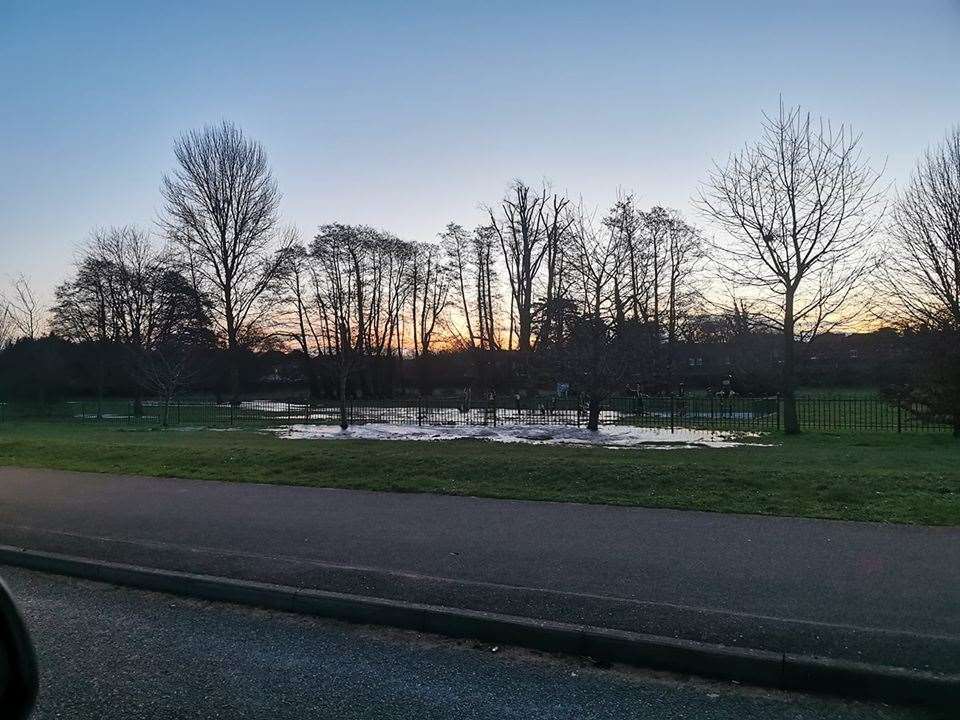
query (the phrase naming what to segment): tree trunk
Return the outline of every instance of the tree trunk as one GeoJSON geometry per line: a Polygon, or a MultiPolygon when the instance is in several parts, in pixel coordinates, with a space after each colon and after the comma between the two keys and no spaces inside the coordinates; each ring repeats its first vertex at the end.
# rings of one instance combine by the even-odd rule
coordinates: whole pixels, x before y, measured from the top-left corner
{"type": "Polygon", "coordinates": [[[430,356],[426,353],[421,353],[416,360],[417,366],[417,377],[418,388],[421,396],[431,395],[432,389],[430,367],[430,356]]]}
{"type": "Polygon", "coordinates": [[[785,303],[783,332],[784,346],[784,353],[782,379],[782,391],[784,407],[784,427],[786,435],[800,434],[795,395],[795,348],[794,325],[794,298],[792,292],[788,292],[785,303]]]}
{"type": "Polygon", "coordinates": [[[228,289],[225,300],[226,322],[230,393],[231,398],[230,402],[233,407],[240,407],[240,361],[239,354],[238,331],[235,324],[231,294],[228,289]]]}
{"type": "Polygon", "coordinates": [[[103,405],[105,378],[105,364],[104,359],[105,351],[102,345],[102,342],[98,342],[97,359],[97,377],[96,386],[97,400],[96,419],[101,420],[103,416],[103,405]]]}
{"type": "Polygon", "coordinates": [[[591,395],[589,399],[588,408],[588,418],[587,429],[593,431],[598,431],[599,427],[599,418],[601,410],[601,404],[599,398],[593,395],[591,395]]]}
{"type": "Polygon", "coordinates": [[[240,406],[240,375],[239,360],[236,352],[231,352],[229,361],[230,365],[229,370],[230,392],[231,399],[230,404],[235,407],[240,406]]]}
{"type": "Polygon", "coordinates": [[[339,384],[340,418],[340,426],[342,430],[346,430],[348,427],[347,404],[346,400],[347,378],[347,374],[342,369],[340,373],[339,384]]]}

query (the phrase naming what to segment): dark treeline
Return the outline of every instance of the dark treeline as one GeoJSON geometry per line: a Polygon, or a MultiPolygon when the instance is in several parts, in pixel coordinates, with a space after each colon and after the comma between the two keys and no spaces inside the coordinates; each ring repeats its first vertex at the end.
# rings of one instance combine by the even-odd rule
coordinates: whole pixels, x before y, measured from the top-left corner
{"type": "Polygon", "coordinates": [[[137,413],[146,396],[168,402],[185,393],[208,393],[225,402],[239,402],[243,394],[271,392],[329,401],[442,391],[480,398],[492,392],[532,395],[565,385],[584,399],[593,428],[605,398],[620,393],[677,393],[689,388],[717,388],[725,377],[740,395],[781,394],[787,432],[797,431],[794,398],[798,385],[882,385],[957,419],[960,394],[960,130],[925,153],[906,191],[887,199],[878,174],[861,154],[859,135],[784,106],[766,119],[759,139],[714,168],[702,185],[695,203],[717,235],[709,235],[671,208],[641,205],[633,194],[621,192],[605,210],[591,210],[551,187],[515,181],[475,229],[450,222],[434,241],[412,243],[380,228],[336,223],[321,225],[308,241],[280,221],[278,188],[263,148],[228,122],[187,133],[175,143],[176,168],[161,180],[162,209],[155,232],[128,226],[95,230],[79,250],[72,274],[56,288],[53,308],[41,308],[28,282],[18,278],[0,304],[0,393],[7,398],[131,396],[137,413]],[[850,334],[869,325],[883,330],[850,334]]]}

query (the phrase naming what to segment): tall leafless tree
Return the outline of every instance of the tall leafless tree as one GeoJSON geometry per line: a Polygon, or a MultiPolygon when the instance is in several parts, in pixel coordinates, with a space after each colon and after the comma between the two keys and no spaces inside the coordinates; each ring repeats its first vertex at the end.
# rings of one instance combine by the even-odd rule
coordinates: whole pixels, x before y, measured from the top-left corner
{"type": "Polygon", "coordinates": [[[647,247],[648,234],[644,234],[644,214],[637,208],[634,194],[618,192],[617,200],[603,220],[617,246],[617,270],[614,279],[614,309],[618,324],[622,326],[627,320],[646,323],[649,319],[645,298],[649,294],[648,267],[651,261],[651,255],[647,247]]]}
{"type": "Polygon", "coordinates": [[[951,416],[955,434],[960,436],[960,127],[956,127],[939,145],[927,150],[919,162],[909,185],[896,199],[888,232],[889,238],[880,275],[885,302],[884,315],[901,325],[932,334],[937,339],[937,348],[933,354],[937,387],[926,393],[926,401],[951,416]]]}
{"type": "Polygon", "coordinates": [[[598,229],[591,216],[581,208],[577,210],[571,229],[570,268],[571,276],[571,293],[574,300],[574,309],[568,321],[570,330],[562,346],[557,349],[564,370],[587,399],[587,428],[597,431],[603,401],[622,384],[627,369],[635,360],[627,329],[618,326],[615,290],[620,250],[618,236],[608,227],[603,230],[598,229]]]}
{"type": "Polygon", "coordinates": [[[499,348],[498,286],[499,280],[494,257],[495,231],[489,226],[479,226],[471,233],[458,224],[450,223],[440,235],[440,240],[450,274],[451,290],[454,298],[450,305],[457,316],[451,319],[451,328],[463,348],[471,350],[491,350],[499,348]]]}
{"type": "Polygon", "coordinates": [[[677,211],[658,208],[653,209],[665,216],[666,238],[664,250],[666,273],[666,295],[665,299],[667,358],[666,374],[668,387],[674,391],[676,367],[676,349],[679,335],[685,319],[700,295],[700,291],[693,282],[696,275],[702,268],[704,257],[704,247],[699,230],[687,223],[677,211]]]}
{"type": "Polygon", "coordinates": [[[279,332],[281,336],[295,342],[301,357],[304,375],[307,381],[308,399],[315,399],[319,394],[319,382],[313,356],[321,352],[318,332],[314,320],[316,306],[315,299],[311,297],[312,284],[311,280],[314,260],[305,246],[298,241],[283,251],[284,265],[275,288],[277,305],[288,310],[276,317],[279,332]]]}
{"type": "Polygon", "coordinates": [[[416,243],[413,248],[413,256],[408,272],[410,307],[410,317],[412,329],[414,356],[419,365],[421,391],[426,390],[430,356],[435,344],[435,335],[442,317],[447,308],[451,286],[449,269],[445,263],[440,245],[431,243],[416,243]]]}
{"type": "Polygon", "coordinates": [[[893,298],[897,318],[915,325],[944,330],[960,337],[960,128],[954,128],[941,144],[926,151],[919,163],[907,188],[896,197],[888,231],[889,239],[881,271],[887,298],[893,298]]]}
{"type": "Polygon", "coordinates": [[[833,127],[827,120],[815,119],[799,108],[786,109],[781,103],[778,115],[766,117],[760,140],[730,157],[725,165],[717,165],[701,191],[698,205],[726,236],[726,242],[715,245],[715,256],[724,277],[754,290],[770,322],[776,324],[783,338],[782,390],[786,433],[799,433],[795,396],[798,340],[810,340],[826,327],[838,322],[851,297],[861,288],[870,264],[870,238],[879,223],[881,194],[878,190],[879,174],[871,169],[861,152],[861,139],[845,126],[833,127]]]}
{"type": "Polygon", "coordinates": [[[266,309],[261,301],[281,270],[284,256],[280,250],[291,242],[290,238],[282,239],[278,230],[278,207],[280,196],[263,148],[259,143],[246,137],[239,128],[228,122],[185,133],[175,144],[174,151],[179,168],[164,177],[161,188],[165,209],[162,226],[192,264],[194,276],[213,301],[216,319],[230,356],[230,379],[233,403],[239,402],[239,351],[254,335],[266,309]]]}
{"type": "Polygon", "coordinates": [[[448,308],[446,326],[454,346],[468,352],[473,366],[473,377],[485,386],[490,352],[500,348],[499,281],[495,260],[496,233],[488,226],[480,226],[471,232],[456,223],[450,223],[439,237],[450,274],[450,289],[451,301],[448,308]]]}
{"type": "Polygon", "coordinates": [[[475,329],[478,317],[474,304],[474,298],[471,288],[472,274],[470,268],[472,253],[472,240],[468,231],[459,224],[450,222],[439,237],[452,277],[453,291],[455,298],[454,304],[459,316],[451,323],[463,339],[466,349],[475,350],[478,344],[478,334],[475,329]]]}
{"type": "Polygon", "coordinates": [[[501,341],[503,325],[500,316],[500,307],[502,299],[499,290],[500,277],[495,259],[496,232],[489,226],[480,226],[475,229],[472,236],[474,283],[477,314],[477,333],[480,350],[499,350],[502,345],[501,341]]]}
{"type": "Polygon", "coordinates": [[[550,347],[564,332],[563,320],[565,316],[568,298],[568,273],[570,261],[571,229],[575,222],[575,214],[570,211],[569,200],[554,194],[541,211],[543,221],[546,245],[544,290],[542,299],[535,308],[538,316],[537,347],[550,347]]]}
{"type": "Polygon", "coordinates": [[[552,247],[556,248],[564,230],[562,226],[567,201],[555,194],[551,195],[545,187],[538,193],[520,180],[514,182],[500,206],[499,218],[492,208],[488,210],[491,224],[500,244],[511,292],[511,314],[509,344],[516,337],[518,350],[523,354],[533,349],[538,284],[544,261],[552,247]]]}
{"type": "Polygon", "coordinates": [[[367,273],[366,260],[370,237],[376,232],[368,227],[332,224],[321,227],[309,249],[315,261],[313,268],[314,296],[320,317],[322,341],[325,351],[336,363],[341,429],[348,428],[347,393],[349,380],[361,363],[369,334],[367,273]]]}

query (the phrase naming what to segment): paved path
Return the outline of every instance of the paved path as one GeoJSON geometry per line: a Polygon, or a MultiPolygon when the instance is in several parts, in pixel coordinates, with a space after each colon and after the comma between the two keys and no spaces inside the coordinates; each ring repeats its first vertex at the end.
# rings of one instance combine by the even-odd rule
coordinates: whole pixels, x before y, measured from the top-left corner
{"type": "Polygon", "coordinates": [[[616,718],[727,720],[898,720],[922,716],[906,710],[747,690],[730,684],[677,681],[565,660],[400,632],[200,602],[3,567],[2,574],[18,600],[37,646],[41,672],[40,700],[34,719],[111,720],[198,719],[355,720],[605,719],[616,718]]]}
{"type": "Polygon", "coordinates": [[[628,508],[101,475],[37,470],[0,469],[0,543],[122,562],[597,625],[737,645],[960,673],[960,528],[936,528],[628,508]]]}

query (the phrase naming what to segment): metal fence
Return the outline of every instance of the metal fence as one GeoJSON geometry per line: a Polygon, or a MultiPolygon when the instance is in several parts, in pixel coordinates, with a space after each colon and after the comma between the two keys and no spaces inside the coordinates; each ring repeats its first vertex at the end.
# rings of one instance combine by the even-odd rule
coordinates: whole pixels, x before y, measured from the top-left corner
{"type": "MultiPolygon", "coordinates": [[[[111,399],[100,401],[82,400],[51,403],[0,402],[0,422],[60,421],[64,422],[215,427],[264,427],[294,424],[335,424],[340,422],[340,405],[335,401],[313,403],[264,400],[246,401],[236,404],[184,399],[168,403],[111,399]]],[[[519,398],[499,396],[467,403],[464,399],[438,397],[350,401],[347,406],[348,424],[378,423],[427,426],[504,425],[547,425],[586,426],[588,417],[586,404],[575,398],[519,398]]],[[[783,402],[777,398],[690,396],[639,396],[610,398],[602,404],[599,419],[600,425],[627,425],[656,428],[691,428],[725,430],[777,431],[782,428],[783,402]]],[[[951,430],[950,424],[918,404],[875,397],[805,397],[797,399],[798,418],[802,430],[829,432],[934,432],[951,430]]]]}

